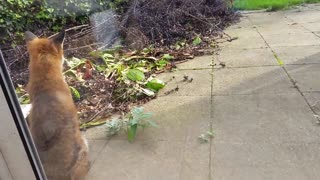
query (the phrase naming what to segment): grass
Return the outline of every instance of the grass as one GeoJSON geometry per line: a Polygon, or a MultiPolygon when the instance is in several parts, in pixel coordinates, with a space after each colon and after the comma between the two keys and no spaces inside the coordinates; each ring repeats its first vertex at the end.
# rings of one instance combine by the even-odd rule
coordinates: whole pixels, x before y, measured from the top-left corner
{"type": "Polygon", "coordinates": [[[236,0],[234,5],[236,9],[243,10],[250,10],[267,9],[271,11],[273,11],[287,8],[290,6],[296,5],[304,3],[315,3],[320,2],[320,0],[236,0]]]}

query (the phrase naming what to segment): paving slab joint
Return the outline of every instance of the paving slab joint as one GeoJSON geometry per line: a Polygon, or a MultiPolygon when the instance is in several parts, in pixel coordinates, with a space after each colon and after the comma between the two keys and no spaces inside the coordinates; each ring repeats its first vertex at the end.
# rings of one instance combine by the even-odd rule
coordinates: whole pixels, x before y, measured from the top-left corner
{"type": "Polygon", "coordinates": [[[320,117],[318,113],[313,109],[311,104],[308,101],[294,79],[293,78],[289,73],[285,66],[284,62],[281,60],[277,54],[272,48],[259,31],[257,27],[256,30],[258,34],[259,34],[269,48],[272,52],[279,65],[284,71],[289,79],[293,86],[300,94],[303,98],[306,103],[311,111],[313,115],[313,116],[317,118],[317,124],[320,124],[320,117]]]}

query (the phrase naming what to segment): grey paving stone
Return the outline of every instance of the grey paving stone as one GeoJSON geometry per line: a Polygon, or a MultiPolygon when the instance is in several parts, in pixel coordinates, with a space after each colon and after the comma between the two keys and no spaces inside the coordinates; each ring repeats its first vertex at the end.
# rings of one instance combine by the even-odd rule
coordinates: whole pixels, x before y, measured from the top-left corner
{"type": "Polygon", "coordinates": [[[212,146],[212,179],[240,180],[273,179],[316,179],[319,175],[318,166],[319,156],[318,152],[319,148],[318,144],[320,134],[311,111],[300,94],[297,92],[295,93],[246,95],[220,96],[214,97],[213,106],[213,127],[216,133],[212,146]],[[307,146],[310,144],[314,146],[307,146]]]}
{"type": "Polygon", "coordinates": [[[174,72],[161,74],[157,77],[160,79],[167,83],[167,84],[164,89],[160,90],[159,95],[159,96],[168,96],[166,95],[166,94],[172,91],[174,91],[168,95],[169,96],[210,96],[211,94],[211,84],[212,74],[211,69],[207,69],[203,70],[178,70],[174,72]],[[186,81],[184,81],[184,76],[188,76],[188,79],[193,79],[192,82],[186,81]],[[178,91],[174,90],[178,87],[178,91]]]}
{"type": "Polygon", "coordinates": [[[308,179],[304,172],[297,167],[295,163],[289,161],[292,159],[291,154],[280,145],[268,144],[230,144],[216,143],[216,148],[214,148],[215,153],[216,157],[213,161],[212,179],[227,180],[295,180],[308,179]]]}
{"type": "Polygon", "coordinates": [[[288,22],[284,22],[284,23],[273,24],[269,24],[258,26],[257,27],[258,31],[264,36],[265,35],[277,35],[281,36],[282,34],[286,35],[287,34],[296,34],[307,33],[311,31],[307,29],[301,25],[297,23],[288,22]]]}
{"type": "Polygon", "coordinates": [[[320,70],[320,64],[309,64],[307,65],[287,65],[286,67],[290,75],[294,80],[302,92],[307,92],[320,91],[320,85],[319,81],[320,77],[320,73],[319,68],[320,70]]]}
{"type": "Polygon", "coordinates": [[[265,12],[263,13],[253,13],[248,15],[248,17],[253,25],[258,26],[265,26],[274,25],[285,24],[291,21],[287,19],[282,12],[265,12]]]}
{"type": "Polygon", "coordinates": [[[302,46],[282,47],[274,47],[273,49],[277,55],[284,63],[285,64],[305,64],[320,63],[320,46],[316,45],[314,46],[302,46]]]}
{"type": "Polygon", "coordinates": [[[266,43],[265,42],[261,37],[259,33],[257,32],[255,28],[251,27],[253,28],[249,28],[231,29],[227,29],[226,32],[228,34],[232,37],[237,37],[238,39],[231,42],[227,42],[221,45],[223,47],[239,48],[243,49],[244,48],[248,49],[259,48],[263,48],[267,47],[266,43]]]}
{"type": "Polygon", "coordinates": [[[111,177],[116,180],[129,180],[133,179],[142,180],[146,179],[147,180],[152,179],[156,180],[169,179],[175,180],[180,178],[194,180],[198,179],[200,180],[209,178],[209,162],[210,146],[209,144],[201,145],[197,142],[189,143],[193,141],[182,142],[169,139],[162,141],[136,141],[131,144],[124,140],[111,140],[106,147],[96,160],[91,169],[87,178],[88,180],[91,179],[101,180],[107,177],[111,177]]]}
{"type": "Polygon", "coordinates": [[[234,143],[273,143],[277,144],[285,142],[317,142],[320,135],[315,119],[309,107],[299,92],[285,92],[281,94],[266,94],[244,95],[220,96],[215,96],[213,102],[213,128],[217,135],[213,142],[234,143]]]}
{"type": "Polygon", "coordinates": [[[183,153],[183,143],[170,140],[166,141],[156,141],[128,143],[126,140],[114,140],[109,142],[107,146],[103,151],[92,167],[86,179],[89,180],[104,180],[107,178],[114,180],[161,180],[165,179],[170,180],[174,180],[179,179],[180,175],[182,155],[183,153]]]}
{"type": "Polygon", "coordinates": [[[179,64],[177,64],[177,68],[180,69],[201,69],[208,68],[206,69],[212,68],[213,55],[206,55],[206,56],[202,56],[191,59],[186,62],[179,64]]]}
{"type": "Polygon", "coordinates": [[[88,140],[89,150],[89,160],[91,165],[93,165],[95,161],[99,156],[101,152],[107,143],[109,141],[105,140],[94,140],[90,139],[88,140]]]}
{"type": "Polygon", "coordinates": [[[85,135],[88,140],[105,140],[107,139],[106,128],[103,126],[97,126],[99,127],[91,128],[86,130],[85,135]]]}
{"type": "Polygon", "coordinates": [[[312,10],[308,9],[310,10],[306,10],[299,12],[288,12],[284,15],[293,21],[299,23],[305,23],[316,22],[320,22],[320,11],[316,10],[312,10]]]}
{"type": "Polygon", "coordinates": [[[232,29],[247,28],[251,28],[252,26],[252,24],[249,18],[247,18],[249,17],[245,15],[241,17],[239,22],[235,23],[237,24],[232,25],[229,27],[228,28],[228,29],[232,29]]]}
{"type": "Polygon", "coordinates": [[[225,62],[227,67],[233,67],[254,66],[274,65],[278,65],[277,61],[274,56],[272,52],[269,48],[252,49],[248,49],[228,48],[222,48],[220,54],[215,61],[215,63],[224,62],[225,62]]]}
{"type": "Polygon", "coordinates": [[[192,141],[196,139],[202,133],[206,132],[210,127],[210,116],[211,96],[167,96],[165,97],[160,97],[152,101],[148,102],[145,106],[145,112],[150,112],[154,115],[150,118],[155,121],[159,126],[159,128],[148,128],[143,131],[138,132],[137,140],[170,140],[181,141],[188,140],[192,141]]]}
{"type": "Polygon", "coordinates": [[[261,67],[239,68],[233,68],[219,69],[214,71],[213,86],[213,95],[219,95],[242,94],[272,93],[270,94],[278,93],[295,91],[292,84],[282,68],[277,66],[278,67],[261,67]]]}
{"type": "Polygon", "coordinates": [[[312,23],[302,23],[301,26],[302,26],[306,29],[312,32],[320,32],[320,22],[316,22],[312,23]]]}
{"type": "Polygon", "coordinates": [[[300,46],[315,45],[319,45],[320,43],[320,38],[318,38],[315,34],[311,33],[297,33],[293,34],[289,34],[273,35],[263,35],[263,37],[272,48],[274,47],[283,46],[300,46]]]}
{"type": "Polygon", "coordinates": [[[317,114],[318,115],[320,115],[320,92],[311,92],[309,93],[303,93],[303,95],[304,95],[306,99],[309,103],[311,107],[317,114]]]}

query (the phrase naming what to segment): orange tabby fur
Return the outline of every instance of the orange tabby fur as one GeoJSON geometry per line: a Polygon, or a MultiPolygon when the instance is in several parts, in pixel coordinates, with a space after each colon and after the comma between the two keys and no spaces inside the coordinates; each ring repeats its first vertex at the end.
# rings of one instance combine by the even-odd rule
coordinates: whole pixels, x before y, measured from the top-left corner
{"type": "Polygon", "coordinates": [[[64,32],[60,33],[57,38],[47,39],[39,39],[30,32],[26,32],[27,47],[30,57],[29,69],[30,73],[28,87],[28,91],[30,95],[32,105],[32,109],[28,118],[28,122],[31,133],[47,176],[49,180],[80,180],[87,174],[89,165],[88,158],[88,150],[84,140],[79,129],[79,123],[76,108],[74,104],[70,90],[64,79],[62,71],[63,57],[63,50],[62,45],[64,36],[64,32]],[[32,37],[30,39],[30,33],[32,37]]]}

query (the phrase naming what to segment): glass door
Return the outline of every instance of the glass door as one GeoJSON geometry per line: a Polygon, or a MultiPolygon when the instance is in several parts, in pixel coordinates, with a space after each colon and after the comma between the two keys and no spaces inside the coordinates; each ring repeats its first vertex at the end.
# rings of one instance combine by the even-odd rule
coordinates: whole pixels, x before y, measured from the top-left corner
{"type": "Polygon", "coordinates": [[[2,54],[0,49],[0,83],[1,87],[0,92],[0,180],[45,180],[46,178],[36,150],[31,138],[26,122],[24,118],[21,110],[9,75],[8,74],[2,54]]]}

